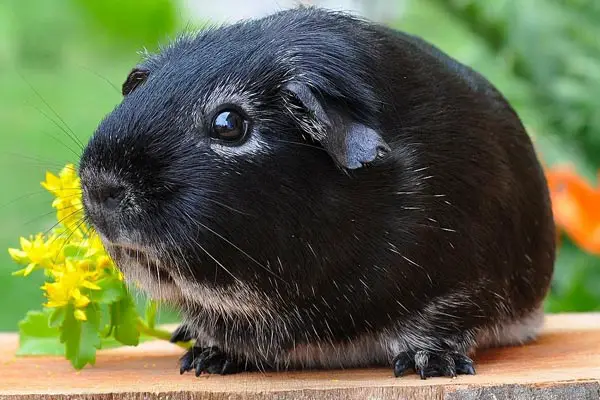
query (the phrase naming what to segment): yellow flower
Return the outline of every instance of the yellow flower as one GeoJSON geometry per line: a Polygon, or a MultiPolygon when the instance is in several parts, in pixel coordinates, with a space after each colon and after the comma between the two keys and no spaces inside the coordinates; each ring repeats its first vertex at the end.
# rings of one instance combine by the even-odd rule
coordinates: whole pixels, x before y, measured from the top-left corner
{"type": "Polygon", "coordinates": [[[100,239],[99,235],[92,233],[86,238],[81,243],[87,248],[86,257],[100,256],[105,253],[104,247],[100,239]]]}
{"type": "Polygon", "coordinates": [[[63,198],[57,198],[53,203],[53,207],[57,209],[57,220],[72,232],[81,230],[83,218],[83,210],[80,198],[65,199],[63,198]]]}
{"type": "Polygon", "coordinates": [[[46,241],[43,234],[39,233],[34,237],[30,237],[29,240],[23,237],[20,238],[21,249],[10,248],[8,251],[11,257],[18,263],[23,264],[27,263],[26,268],[15,272],[14,275],[19,275],[28,276],[35,268],[49,268],[56,264],[63,262],[61,251],[64,241],[55,235],[51,235],[46,241]]]}
{"type": "Polygon", "coordinates": [[[40,184],[55,196],[55,199],[52,203],[52,207],[57,210],[57,220],[68,229],[71,231],[77,231],[81,229],[83,214],[83,210],[81,198],[81,193],[80,180],[77,174],[76,167],[72,164],[67,164],[59,173],[57,176],[49,172],[46,173],[46,180],[40,184]]]}
{"type": "Polygon", "coordinates": [[[75,318],[82,321],[86,321],[87,319],[87,317],[84,311],[77,309],[74,312],[74,314],[75,318]]]}
{"type": "Polygon", "coordinates": [[[38,268],[46,270],[47,281],[42,287],[47,299],[45,307],[56,308],[74,305],[73,316],[80,321],[87,321],[85,309],[91,302],[90,291],[102,290],[96,283],[101,279],[109,277],[123,280],[123,276],[105,250],[99,236],[83,222],[83,211],[80,182],[74,165],[68,164],[57,175],[47,172],[45,181],[40,184],[56,197],[51,205],[57,210],[56,216],[59,223],[48,237],[41,233],[27,239],[22,237],[20,241],[21,249],[8,249],[13,260],[26,267],[13,274],[26,276],[38,268]]]}
{"type": "Polygon", "coordinates": [[[66,192],[70,192],[71,195],[76,195],[80,190],[80,181],[77,175],[76,169],[73,164],[68,164],[60,171],[58,177],[50,172],[46,172],[46,180],[41,183],[43,187],[52,193],[56,198],[64,197],[66,192]]]}
{"type": "Polygon", "coordinates": [[[90,302],[90,298],[81,292],[84,290],[98,290],[102,289],[94,283],[98,279],[98,274],[91,264],[89,260],[72,260],[67,258],[62,268],[55,268],[50,271],[55,280],[53,283],[46,282],[42,287],[45,292],[48,299],[46,306],[53,308],[65,306],[72,303],[76,309],[75,314],[76,318],[82,320],[86,319],[85,313],[82,309],[86,307],[90,302]]]}

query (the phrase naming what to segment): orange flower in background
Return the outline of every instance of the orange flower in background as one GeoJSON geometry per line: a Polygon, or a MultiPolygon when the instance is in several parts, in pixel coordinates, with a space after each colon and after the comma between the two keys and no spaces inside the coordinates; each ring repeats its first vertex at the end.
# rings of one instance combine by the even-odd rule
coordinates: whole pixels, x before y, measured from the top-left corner
{"type": "Polygon", "coordinates": [[[557,227],[564,231],[580,248],[587,252],[600,255],[600,187],[594,186],[578,175],[573,167],[567,166],[549,168],[546,173],[551,195],[554,216],[557,227]]]}

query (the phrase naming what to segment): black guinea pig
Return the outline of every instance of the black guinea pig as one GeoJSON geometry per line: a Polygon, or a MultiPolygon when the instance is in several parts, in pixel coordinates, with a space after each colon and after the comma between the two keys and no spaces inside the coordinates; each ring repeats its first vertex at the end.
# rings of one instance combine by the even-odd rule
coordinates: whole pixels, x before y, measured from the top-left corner
{"type": "Polygon", "coordinates": [[[295,8],[258,19],[210,29],[180,38],[136,66],[123,85],[124,99],[101,123],[80,158],[80,172],[86,216],[129,281],[138,281],[152,296],[177,305],[185,318],[172,340],[195,340],[195,346],[180,359],[181,370],[225,374],[251,370],[339,368],[389,364],[397,377],[413,369],[423,378],[475,373],[471,357],[476,348],[524,343],[535,337],[543,321],[542,303],[552,277],[555,254],[555,230],[546,180],[530,140],[518,116],[505,99],[485,78],[418,38],[346,14],[314,8],[295,8]]]}

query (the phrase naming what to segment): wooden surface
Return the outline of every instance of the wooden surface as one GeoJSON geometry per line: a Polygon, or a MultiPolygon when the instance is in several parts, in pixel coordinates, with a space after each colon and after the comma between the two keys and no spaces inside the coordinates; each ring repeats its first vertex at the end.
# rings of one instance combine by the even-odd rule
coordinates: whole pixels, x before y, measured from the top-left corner
{"type": "Polygon", "coordinates": [[[178,399],[236,400],[241,399],[358,399],[363,400],[418,399],[600,399],[600,314],[567,314],[547,317],[545,333],[534,343],[525,346],[482,351],[475,357],[477,376],[460,376],[456,379],[434,378],[422,381],[414,374],[395,379],[390,368],[361,370],[279,373],[249,373],[227,376],[203,376],[196,378],[191,374],[179,375],[177,362],[181,349],[165,342],[148,342],[138,347],[107,350],[99,352],[96,366],[76,372],[65,359],[53,357],[13,357],[18,343],[16,335],[0,334],[0,399],[178,399]]]}

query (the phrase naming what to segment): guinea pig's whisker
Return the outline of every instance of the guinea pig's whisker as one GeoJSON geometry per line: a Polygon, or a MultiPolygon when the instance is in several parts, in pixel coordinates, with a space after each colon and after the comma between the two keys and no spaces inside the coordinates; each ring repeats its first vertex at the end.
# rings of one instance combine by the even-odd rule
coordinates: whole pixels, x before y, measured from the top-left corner
{"type": "Polygon", "coordinates": [[[49,119],[54,122],[56,126],[60,128],[82,151],[85,147],[83,144],[75,134],[74,132],[64,120],[50,105],[39,92],[33,86],[29,81],[27,81],[21,74],[21,77],[31,89],[37,96],[54,115],[62,124],[62,126],[56,121],[50,117],[49,119]]]}
{"type": "MultiPolygon", "coordinates": [[[[38,190],[38,191],[26,193],[16,197],[9,201],[5,203],[0,205],[0,209],[2,209],[23,200],[33,198],[31,197],[49,193],[45,190],[38,190]]],[[[46,202],[48,201],[44,200],[44,204],[48,203],[46,202]]]]}
{"type": "Polygon", "coordinates": [[[227,273],[236,281],[242,284],[244,282],[239,279],[228,269],[217,259],[209,252],[197,241],[193,238],[191,238],[200,249],[206,254],[221,268],[227,273]]]}
{"type": "Polygon", "coordinates": [[[73,154],[74,158],[74,160],[79,160],[81,156],[81,153],[79,153],[65,143],[58,137],[50,133],[46,133],[57,142],[62,145],[73,154]]]}
{"type": "MultiPolygon", "coordinates": [[[[4,204],[0,205],[0,209],[7,207],[18,202],[22,200],[34,198],[36,196],[45,195],[49,192],[45,191],[41,191],[37,192],[32,192],[18,197],[4,204]]],[[[41,205],[43,200],[43,205],[47,205],[47,199],[41,199],[37,198],[35,202],[29,203],[30,204],[41,205]]],[[[77,198],[81,195],[77,193],[71,195],[63,196],[60,198],[67,200],[77,198]]],[[[55,209],[49,212],[50,213],[58,211],[59,210],[55,209]]],[[[49,214],[44,214],[47,215],[49,214]]]]}
{"type": "Polygon", "coordinates": [[[199,221],[196,221],[199,225],[230,245],[240,252],[257,265],[266,271],[271,274],[276,278],[287,284],[282,278],[270,269],[258,261],[246,252],[226,238],[203,223],[199,221]]]}
{"type": "Polygon", "coordinates": [[[121,90],[111,81],[106,77],[95,71],[85,66],[82,67],[82,68],[93,74],[97,77],[109,84],[109,86],[113,88],[120,96],[121,94],[121,90]]]}
{"type": "Polygon", "coordinates": [[[73,235],[74,235],[76,230],[77,230],[81,227],[84,222],[84,221],[82,218],[74,230],[70,232],[70,233],[63,242],[57,253],[57,256],[62,253],[62,251],[67,244],[70,240],[73,235]]]}
{"type": "MultiPolygon", "coordinates": [[[[182,250],[173,236],[172,233],[175,229],[171,229],[171,222],[165,221],[167,226],[168,230],[167,229],[168,235],[169,245],[173,248],[177,249],[181,258],[182,262],[184,263],[186,268],[190,274],[190,276],[193,276],[193,272],[191,267],[187,259],[184,255],[182,250]]],[[[180,271],[178,263],[172,258],[171,262],[177,269],[181,278],[182,276],[181,271],[180,271]]],[[[186,219],[192,220],[185,210],[179,211],[186,219]]],[[[169,250],[164,252],[167,254],[170,254],[169,250]]]]}
{"type": "MultiPolygon", "coordinates": [[[[171,232],[172,232],[171,225],[167,223],[168,230],[167,231],[167,237],[170,246],[176,249],[179,253],[182,261],[185,265],[189,272],[192,274],[192,270],[181,249],[177,244],[171,232]]],[[[174,267],[182,282],[184,280],[183,275],[179,266],[179,263],[175,262],[175,260],[171,259],[169,261],[173,268],[174,267]]],[[[169,252],[165,252],[166,254],[170,254],[169,252]]],[[[168,257],[171,258],[173,257],[168,257]]]]}
{"type": "MultiPolygon", "coordinates": [[[[57,210],[53,210],[39,215],[23,223],[23,226],[27,226],[33,223],[38,222],[45,217],[47,217],[55,214],[57,210]]],[[[49,229],[43,234],[46,235],[51,230],[59,224],[58,221],[57,223],[53,225],[50,229],[49,229]]]]}
{"type": "Polygon", "coordinates": [[[33,161],[40,164],[29,163],[31,166],[44,168],[51,167],[64,168],[65,166],[64,164],[57,161],[52,161],[39,158],[29,155],[22,154],[13,152],[0,152],[2,154],[8,156],[12,156],[20,159],[19,162],[26,160],[33,161]]]}
{"type": "Polygon", "coordinates": [[[71,188],[73,189],[67,188],[63,188],[64,191],[71,190],[75,191],[76,192],[65,196],[61,196],[61,199],[68,199],[77,198],[81,196],[81,192],[77,189],[79,188],[71,188]]]}
{"type": "MultiPolygon", "coordinates": [[[[35,109],[47,119],[50,121],[61,131],[70,138],[69,132],[63,127],[59,124],[46,113],[41,109],[36,106],[31,106],[35,109]]],[[[49,136],[65,147],[67,149],[72,152],[75,157],[75,159],[79,159],[81,154],[77,152],[71,147],[64,142],[58,137],[48,132],[44,133],[49,136]]],[[[82,151],[83,147],[80,146],[82,151]]]]}
{"type": "MultiPolygon", "coordinates": [[[[67,215],[59,220],[48,229],[44,232],[44,236],[48,234],[61,223],[70,218],[80,212],[80,210],[76,210],[71,213],[67,215]]],[[[42,217],[54,214],[57,210],[53,210],[53,211],[41,216],[36,219],[38,220],[42,217]]],[[[30,223],[35,222],[35,220],[31,220],[33,221],[29,221],[24,225],[32,224],[30,223]]],[[[82,218],[81,223],[85,222],[84,218],[83,220],[82,218]]],[[[77,230],[79,227],[81,226],[77,226],[77,230]]]]}
{"type": "MultiPolygon", "coordinates": [[[[159,298],[163,299],[163,294],[161,285],[160,270],[157,263],[153,263],[156,271],[157,277],[157,281],[159,298]]],[[[146,264],[148,269],[149,271],[151,267],[150,263],[150,259],[147,257],[145,257],[146,264]]],[[[139,265],[139,255],[142,253],[136,253],[137,262],[139,265]]]]}
{"type": "Polygon", "coordinates": [[[202,199],[205,200],[206,200],[221,206],[234,212],[244,215],[249,216],[253,216],[252,214],[246,213],[242,211],[236,209],[223,203],[213,199],[206,197],[202,199]]]}

